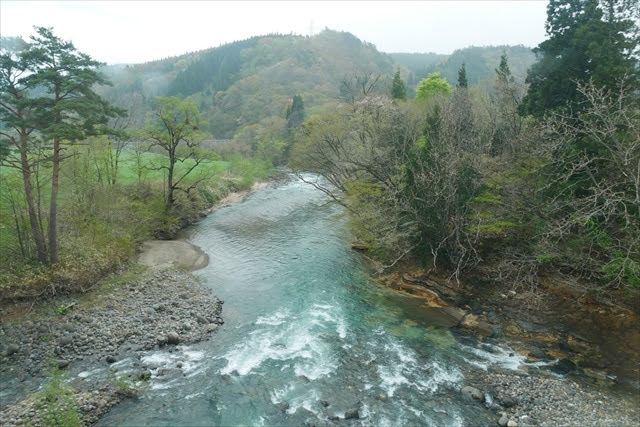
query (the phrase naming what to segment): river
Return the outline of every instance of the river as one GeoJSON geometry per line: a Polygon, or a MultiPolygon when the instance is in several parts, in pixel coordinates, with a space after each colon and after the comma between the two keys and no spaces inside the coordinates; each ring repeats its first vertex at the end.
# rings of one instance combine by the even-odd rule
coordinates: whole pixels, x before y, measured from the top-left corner
{"type": "Polygon", "coordinates": [[[523,360],[502,347],[488,353],[454,335],[424,311],[417,300],[394,293],[372,281],[359,255],[351,250],[346,216],[340,206],[330,203],[325,195],[294,177],[288,182],[256,191],[241,202],[217,210],[187,231],[189,239],[210,255],[210,265],[195,273],[225,302],[223,312],[225,323],[207,342],[148,353],[142,361],[155,369],[182,364],[183,375],[168,380],[154,376],[144,397],[123,402],[102,419],[100,425],[288,425],[321,424],[331,416],[343,417],[346,411],[356,407],[364,425],[494,425],[496,417],[480,405],[463,399],[459,392],[467,369],[485,369],[492,365],[515,369],[523,360]]]}

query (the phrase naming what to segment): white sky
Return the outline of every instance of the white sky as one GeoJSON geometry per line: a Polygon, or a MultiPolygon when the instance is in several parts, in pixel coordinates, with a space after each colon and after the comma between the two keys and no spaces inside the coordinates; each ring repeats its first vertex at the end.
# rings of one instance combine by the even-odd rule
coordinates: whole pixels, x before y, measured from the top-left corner
{"type": "Polygon", "coordinates": [[[372,2],[365,1],[347,2],[255,2],[97,1],[26,1],[0,0],[0,33],[4,36],[30,36],[34,25],[52,27],[57,36],[73,42],[76,48],[98,60],[109,63],[138,63],[180,54],[272,32],[308,35],[312,28],[314,34],[326,27],[352,33],[361,39],[373,43],[383,52],[426,52],[449,53],[456,49],[474,45],[524,44],[533,48],[545,38],[544,26],[547,1],[508,1],[372,2]]]}

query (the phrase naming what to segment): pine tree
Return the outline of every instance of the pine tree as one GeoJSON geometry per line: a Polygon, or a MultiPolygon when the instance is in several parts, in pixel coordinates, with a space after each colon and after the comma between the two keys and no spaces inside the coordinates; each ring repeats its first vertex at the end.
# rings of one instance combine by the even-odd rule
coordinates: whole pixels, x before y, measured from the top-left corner
{"type": "Polygon", "coordinates": [[[468,86],[468,79],[467,81],[465,62],[463,62],[462,65],[458,71],[458,81],[457,85],[458,87],[467,88],[468,86]]]}
{"type": "Polygon", "coordinates": [[[304,105],[301,95],[295,95],[292,100],[292,103],[287,109],[286,117],[287,121],[287,129],[293,129],[299,127],[303,122],[305,118],[305,114],[304,105]]]}
{"type": "Polygon", "coordinates": [[[606,13],[604,13],[597,0],[551,0],[547,8],[546,32],[550,37],[533,50],[540,60],[529,69],[526,81],[529,85],[529,90],[524,100],[522,109],[524,113],[540,117],[547,111],[570,104],[575,111],[579,106],[578,83],[587,83],[591,78],[596,86],[611,89],[625,77],[637,81],[638,73],[636,51],[638,41],[635,35],[638,26],[625,14],[627,0],[606,0],[606,13]]]}
{"type": "Polygon", "coordinates": [[[51,160],[52,174],[48,230],[48,246],[50,263],[58,262],[57,208],[60,168],[63,157],[64,145],[82,140],[91,135],[103,134],[108,132],[107,124],[109,119],[125,112],[113,107],[92,89],[97,86],[109,83],[95,68],[103,64],[92,59],[86,54],[78,52],[72,43],[56,37],[50,28],[35,27],[37,35],[32,36],[29,48],[23,55],[29,74],[23,81],[31,92],[41,94],[29,101],[33,107],[38,129],[44,140],[51,144],[52,152],[51,160]]]}
{"type": "Polygon", "coordinates": [[[393,80],[392,86],[391,95],[393,99],[403,100],[407,100],[407,91],[406,86],[400,75],[400,70],[398,69],[395,74],[393,80]]]}

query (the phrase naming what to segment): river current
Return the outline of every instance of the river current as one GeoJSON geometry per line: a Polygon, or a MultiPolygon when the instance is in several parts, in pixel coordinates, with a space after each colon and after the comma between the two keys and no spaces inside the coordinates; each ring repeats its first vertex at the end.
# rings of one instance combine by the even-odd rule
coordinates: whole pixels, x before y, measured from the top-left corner
{"type": "Polygon", "coordinates": [[[515,369],[523,360],[519,355],[509,355],[509,349],[495,347],[490,353],[460,339],[427,315],[416,299],[396,294],[372,281],[359,255],[350,249],[350,237],[343,209],[329,201],[323,193],[293,176],[291,181],[254,192],[241,202],[219,209],[188,230],[188,239],[210,255],[210,266],[194,273],[225,303],[223,309],[224,325],[206,342],[148,353],[143,359],[156,375],[160,369],[182,365],[182,375],[169,377],[154,375],[144,396],[119,405],[100,421],[100,425],[288,425],[323,424],[332,416],[344,417],[345,411],[357,407],[362,425],[487,425],[495,423],[495,417],[478,404],[464,400],[457,390],[464,384],[464,371],[497,366],[515,369]]]}

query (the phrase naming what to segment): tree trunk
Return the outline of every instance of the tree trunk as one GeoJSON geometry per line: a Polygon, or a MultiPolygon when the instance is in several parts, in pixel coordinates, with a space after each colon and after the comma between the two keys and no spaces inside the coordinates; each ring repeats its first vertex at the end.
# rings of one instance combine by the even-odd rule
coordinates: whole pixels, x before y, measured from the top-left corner
{"type": "Polygon", "coordinates": [[[174,188],[173,183],[173,176],[175,161],[175,155],[172,151],[169,154],[169,159],[170,163],[168,171],[168,178],[166,208],[167,212],[171,209],[174,202],[173,195],[174,188]]]}
{"type": "Polygon", "coordinates": [[[57,224],[57,199],[59,184],[60,151],[60,139],[55,136],[54,141],[52,171],[52,182],[50,206],[48,230],[49,243],[50,259],[51,263],[56,263],[58,260],[57,224]]]}
{"type": "Polygon", "coordinates": [[[21,135],[21,147],[20,152],[22,173],[25,192],[25,198],[27,203],[29,220],[38,256],[39,261],[43,263],[47,263],[47,254],[44,236],[39,225],[37,212],[36,212],[32,185],[31,182],[31,171],[27,156],[26,148],[27,144],[27,135],[21,135]]]}

